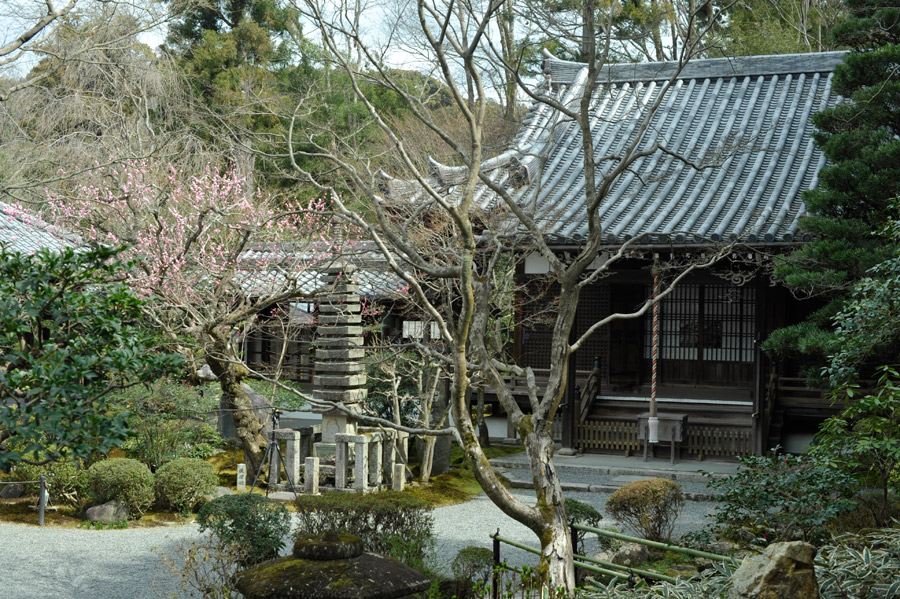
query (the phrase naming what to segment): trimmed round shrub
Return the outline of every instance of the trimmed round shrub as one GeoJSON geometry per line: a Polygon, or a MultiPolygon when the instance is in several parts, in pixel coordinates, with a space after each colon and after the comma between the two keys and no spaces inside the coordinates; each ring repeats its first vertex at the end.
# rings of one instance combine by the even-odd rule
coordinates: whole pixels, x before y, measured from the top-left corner
{"type": "Polygon", "coordinates": [[[156,471],[155,478],[155,491],[157,504],[164,508],[170,508],[180,513],[189,513],[213,491],[218,481],[214,466],[203,460],[192,458],[180,458],[165,464],[156,471]]]}
{"type": "Polygon", "coordinates": [[[639,480],[624,486],[613,493],[608,500],[606,506],[607,510],[615,519],[631,528],[638,534],[649,540],[664,542],[670,542],[678,513],[684,503],[684,497],[679,483],[663,478],[639,480]]]}
{"type": "Polygon", "coordinates": [[[284,546],[284,538],[290,531],[291,517],[284,505],[261,495],[249,493],[245,494],[221,496],[202,505],[196,518],[201,532],[209,530],[224,543],[240,547],[243,551],[241,566],[248,566],[277,557],[284,546]]]}
{"type": "Polygon", "coordinates": [[[154,480],[153,475],[145,464],[131,458],[114,458],[100,461],[92,465],[87,471],[87,484],[93,503],[98,504],[116,499],[125,504],[131,518],[139,518],[150,506],[154,500],[154,480]]]}

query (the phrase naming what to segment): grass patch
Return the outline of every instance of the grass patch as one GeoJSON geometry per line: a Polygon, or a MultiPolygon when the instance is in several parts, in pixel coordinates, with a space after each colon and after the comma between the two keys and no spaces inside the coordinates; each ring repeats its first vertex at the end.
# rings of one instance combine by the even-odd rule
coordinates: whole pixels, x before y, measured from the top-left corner
{"type": "MultiPolygon", "coordinates": [[[[11,523],[26,524],[38,526],[39,521],[39,515],[37,510],[31,508],[37,504],[37,496],[28,496],[20,498],[0,500],[0,521],[11,523]]],[[[45,511],[45,525],[75,527],[80,520],[75,508],[59,507],[58,509],[45,511]]]]}

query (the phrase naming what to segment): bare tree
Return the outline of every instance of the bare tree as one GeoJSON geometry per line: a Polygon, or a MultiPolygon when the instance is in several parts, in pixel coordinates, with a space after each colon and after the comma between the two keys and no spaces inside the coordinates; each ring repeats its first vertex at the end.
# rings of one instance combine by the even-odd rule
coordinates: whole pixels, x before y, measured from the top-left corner
{"type": "MultiPolygon", "coordinates": [[[[655,302],[651,297],[631,313],[605,316],[576,338],[571,335],[581,292],[634,250],[639,238],[600,254],[604,238],[598,208],[616,183],[631,175],[642,157],[676,154],[662,142],[646,143],[654,114],[665,101],[667,91],[689,59],[704,51],[703,40],[714,19],[699,20],[696,13],[686,15],[685,37],[676,49],[677,59],[671,77],[649,103],[629,112],[629,138],[611,154],[596,146],[592,133],[592,106],[609,50],[610,27],[599,28],[593,2],[584,3],[582,15],[587,43],[586,76],[570,97],[560,98],[546,88],[536,90],[524,82],[515,65],[501,64],[542,114],[555,113],[560,118],[533,133],[535,137],[568,134],[580,139],[582,160],[578,170],[585,198],[580,218],[587,222],[587,236],[563,255],[553,250],[533,201],[523,190],[536,191],[544,156],[530,156],[515,148],[488,161],[484,140],[485,118],[492,93],[484,84],[482,56],[489,55],[499,64],[504,53],[494,51],[486,34],[504,2],[496,0],[481,7],[420,0],[415,5],[422,37],[463,124],[464,136],[440,125],[431,107],[407,91],[408,87],[367,48],[362,32],[348,28],[345,22],[329,20],[319,3],[309,0],[298,7],[318,24],[326,50],[349,77],[357,98],[390,142],[398,167],[394,176],[372,170],[356,156],[341,155],[339,146],[317,147],[308,154],[328,158],[344,173],[350,193],[335,200],[340,216],[364,230],[384,254],[386,261],[410,288],[410,296],[426,320],[436,323],[440,346],[419,344],[419,351],[444,365],[451,374],[451,409],[459,440],[484,491],[506,514],[532,529],[542,544],[541,568],[552,585],[570,592],[575,588],[571,543],[567,528],[564,498],[552,457],[554,450],[551,427],[565,393],[570,357],[595,332],[615,318],[636,318],[646,313],[655,302]],[[508,293],[505,263],[526,251],[538,253],[544,259],[557,292],[547,299],[553,329],[549,381],[541,387],[530,370],[511,361],[494,340],[500,296],[508,293]],[[513,496],[501,483],[486,458],[466,403],[472,386],[478,379],[490,387],[510,416],[529,457],[537,504],[527,505],[513,496]],[[432,163],[424,170],[407,149],[407,143],[367,93],[371,84],[383,86],[402,96],[418,120],[454,152],[458,166],[446,167],[432,163]],[[528,380],[528,406],[520,408],[503,378],[508,372],[528,380]],[[363,69],[348,61],[338,40],[354,39],[369,64],[363,69]],[[464,37],[456,26],[460,7],[467,11],[464,37]],[[457,67],[465,70],[465,78],[458,78],[457,67]],[[537,170],[525,169],[524,160],[537,170]]],[[[673,270],[657,302],[690,272],[716,262],[723,253],[712,250],[673,270]]],[[[688,156],[676,158],[701,169],[688,156]]]]}
{"type": "Polygon", "coordinates": [[[0,104],[0,166],[5,174],[0,184],[0,196],[6,201],[35,204],[43,202],[45,188],[58,189],[74,178],[88,177],[94,169],[128,160],[155,158],[167,163],[176,163],[185,172],[200,175],[209,164],[224,164],[223,151],[214,136],[208,135],[203,106],[171,59],[159,56],[138,38],[143,25],[129,14],[106,13],[69,16],[66,25],[44,33],[42,48],[57,48],[53,55],[41,54],[41,61],[31,69],[28,82],[0,104]]]}
{"type": "Polygon", "coordinates": [[[158,30],[170,16],[169,8],[153,2],[137,3],[102,0],[11,0],[0,7],[0,17],[6,28],[0,32],[0,102],[6,101],[15,93],[51,78],[62,65],[72,60],[85,60],[87,55],[103,49],[113,47],[137,34],[158,30]],[[107,26],[116,29],[117,33],[111,36],[107,26]],[[122,22],[128,22],[127,32],[122,30],[122,22]]]}

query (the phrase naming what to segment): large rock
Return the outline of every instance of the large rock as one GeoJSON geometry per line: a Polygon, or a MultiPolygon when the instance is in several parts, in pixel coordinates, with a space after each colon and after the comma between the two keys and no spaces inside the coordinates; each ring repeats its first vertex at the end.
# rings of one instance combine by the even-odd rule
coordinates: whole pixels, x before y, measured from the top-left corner
{"type": "Polygon", "coordinates": [[[272,417],[272,405],[267,397],[255,391],[246,383],[242,383],[242,387],[249,397],[254,413],[261,422],[265,423],[261,434],[268,440],[271,435],[273,426],[272,417]]]}
{"type": "Polygon", "coordinates": [[[24,492],[24,485],[17,483],[8,483],[0,486],[0,498],[5,499],[13,499],[21,497],[24,492]]]}
{"type": "Polygon", "coordinates": [[[649,558],[649,551],[646,545],[635,543],[626,543],[614,553],[609,561],[622,566],[635,567],[647,562],[649,558]]]}
{"type": "Polygon", "coordinates": [[[201,368],[197,370],[195,374],[200,381],[205,382],[212,382],[218,380],[218,377],[214,374],[212,370],[208,364],[203,364],[201,368]]]}
{"type": "MultiPolygon", "coordinates": [[[[242,388],[247,394],[250,400],[252,408],[256,416],[265,424],[261,432],[265,439],[269,441],[272,430],[272,404],[265,396],[255,391],[246,383],[242,383],[242,388]]],[[[222,437],[227,439],[236,437],[236,432],[232,414],[229,410],[228,404],[223,396],[220,396],[220,409],[218,426],[218,430],[222,437]]]]}
{"type": "Polygon", "coordinates": [[[124,503],[117,500],[113,500],[100,505],[90,507],[85,510],[84,518],[92,522],[100,522],[104,524],[114,524],[128,520],[128,510],[124,503]]]}
{"type": "Polygon", "coordinates": [[[729,597],[733,599],[815,599],[819,597],[818,585],[814,571],[815,547],[806,542],[795,542],[775,543],[766,548],[762,555],[746,558],[732,577],[732,587],[729,597]]]}

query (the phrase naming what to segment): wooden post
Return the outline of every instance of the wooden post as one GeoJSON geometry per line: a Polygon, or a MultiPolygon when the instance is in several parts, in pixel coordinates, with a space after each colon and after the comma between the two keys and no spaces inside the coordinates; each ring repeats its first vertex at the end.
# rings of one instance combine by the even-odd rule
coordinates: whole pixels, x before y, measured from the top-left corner
{"type": "MultiPolygon", "coordinates": [[[[562,434],[560,455],[573,455],[576,453],[574,448],[575,430],[575,420],[576,406],[578,391],[576,384],[576,358],[574,353],[570,353],[567,360],[566,400],[562,407],[562,420],[561,424],[562,434]]],[[[574,336],[574,325],[570,336],[570,342],[574,336]]]]}

